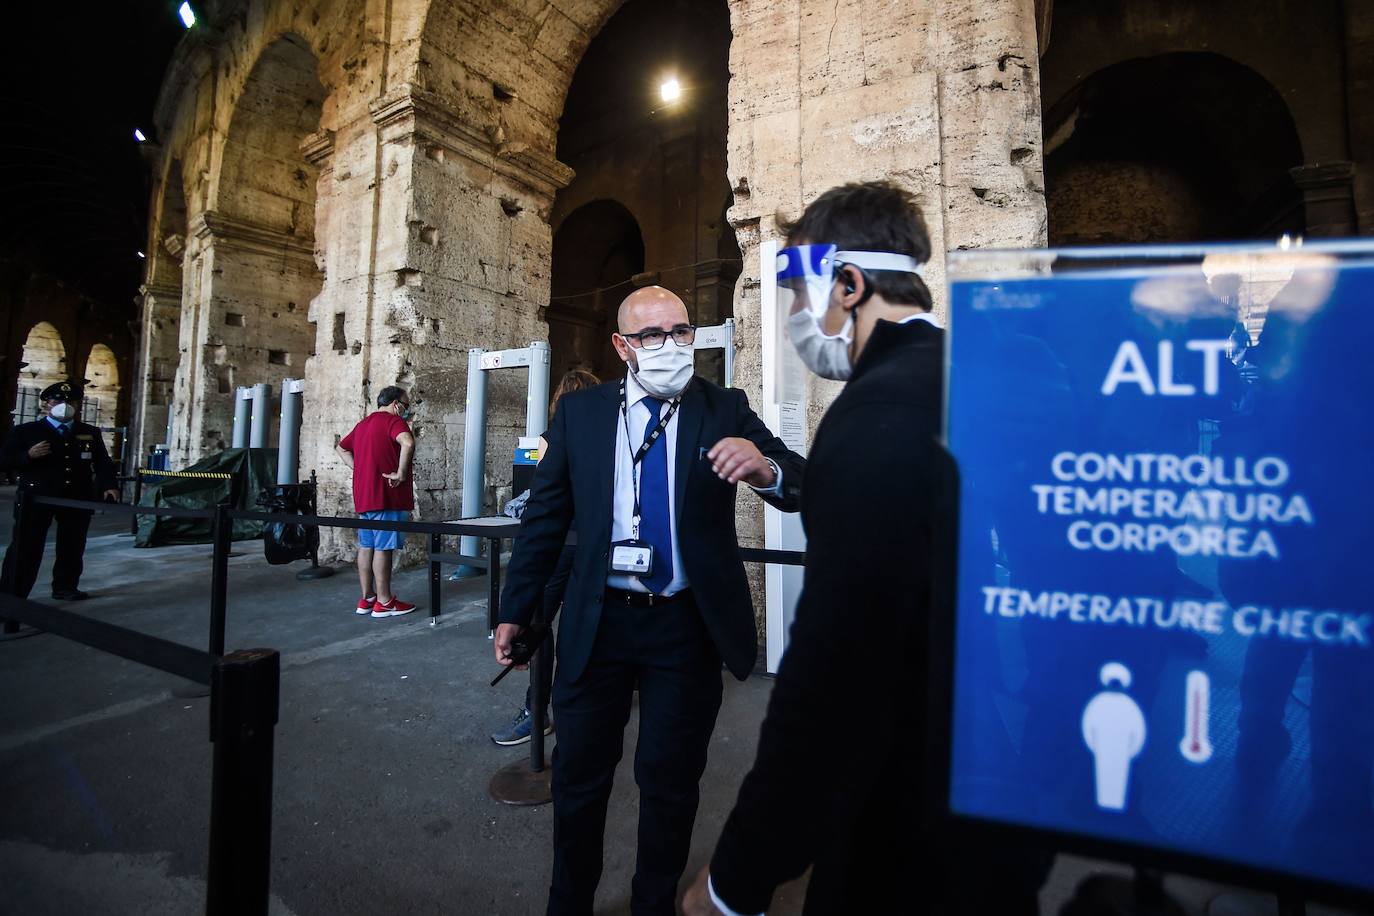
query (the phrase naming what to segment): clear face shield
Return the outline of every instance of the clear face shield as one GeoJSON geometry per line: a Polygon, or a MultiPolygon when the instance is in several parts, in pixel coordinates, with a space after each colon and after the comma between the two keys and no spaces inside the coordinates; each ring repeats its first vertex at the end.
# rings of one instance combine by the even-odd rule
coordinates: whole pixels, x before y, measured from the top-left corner
{"type": "Polygon", "coordinates": [[[849,349],[852,340],[853,314],[849,314],[838,331],[832,333],[825,331],[825,318],[829,307],[832,290],[842,267],[851,265],[863,271],[895,271],[920,275],[924,267],[910,256],[886,252],[839,250],[837,245],[813,244],[782,249],[778,253],[776,263],[778,326],[782,328],[803,363],[814,373],[828,379],[843,380],[849,378],[852,370],[849,349]]]}

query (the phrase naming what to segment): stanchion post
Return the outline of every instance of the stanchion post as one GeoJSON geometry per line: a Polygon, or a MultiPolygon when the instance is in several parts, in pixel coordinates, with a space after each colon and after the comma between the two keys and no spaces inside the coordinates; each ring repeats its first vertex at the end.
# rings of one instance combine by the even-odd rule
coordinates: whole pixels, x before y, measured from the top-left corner
{"type": "Polygon", "coordinates": [[[430,625],[436,627],[440,613],[441,591],[441,565],[436,557],[442,550],[442,535],[436,532],[429,534],[429,548],[430,560],[429,565],[430,625]]]}
{"type": "Polygon", "coordinates": [[[489,631],[494,634],[498,621],[499,602],[501,571],[500,562],[501,539],[497,537],[488,539],[488,564],[487,568],[489,592],[488,613],[489,631]]]}
{"type": "MultiPolygon", "coordinates": [[[[137,506],[141,504],[142,489],[142,475],[136,463],[133,472],[133,505],[137,506]]],[[[138,525],[139,517],[138,513],[131,513],[131,535],[136,537],[138,533],[138,525]]]]}
{"type": "Polygon", "coordinates": [[[274,649],[239,650],[216,661],[212,669],[210,738],[213,744],[209,861],[206,913],[210,916],[266,916],[269,902],[274,728],[278,721],[280,656],[274,649]]]}
{"type": "MultiPolygon", "coordinates": [[[[21,484],[16,493],[16,501],[14,513],[14,524],[11,548],[15,553],[10,585],[14,596],[22,598],[20,583],[20,570],[25,568],[26,557],[22,554],[26,540],[23,534],[24,517],[29,508],[31,495],[30,489],[21,484]]],[[[20,632],[19,622],[5,619],[2,629],[4,636],[20,632]]]]}
{"type": "MultiPolygon", "coordinates": [[[[319,540],[319,526],[312,526],[315,531],[310,555],[311,567],[296,572],[296,579],[301,580],[313,580],[331,577],[334,573],[334,569],[327,567],[321,567],[318,560],[319,540]]],[[[318,516],[318,484],[316,472],[312,469],[308,486],[308,502],[309,514],[318,516]]]]}
{"type": "MultiPolygon", "coordinates": [[[[546,724],[546,713],[548,701],[548,677],[553,655],[553,635],[549,634],[537,652],[530,666],[531,690],[531,705],[530,712],[532,724],[530,747],[530,770],[534,773],[541,773],[545,767],[544,735],[546,724]]],[[[543,607],[536,609],[533,620],[537,624],[543,624],[543,607]]]]}
{"type": "Polygon", "coordinates": [[[212,580],[209,651],[212,656],[218,657],[224,655],[224,647],[227,607],[228,563],[232,537],[232,520],[229,515],[229,506],[222,503],[215,506],[212,521],[212,580]]]}

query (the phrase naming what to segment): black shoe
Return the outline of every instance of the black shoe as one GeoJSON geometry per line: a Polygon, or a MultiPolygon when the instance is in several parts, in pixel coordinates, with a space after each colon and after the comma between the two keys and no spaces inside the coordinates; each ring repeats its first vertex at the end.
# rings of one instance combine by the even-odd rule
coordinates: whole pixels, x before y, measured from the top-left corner
{"type": "Polygon", "coordinates": [[[52,598],[58,600],[66,600],[70,601],[83,600],[88,598],[89,594],[78,589],[72,589],[58,590],[54,589],[51,594],[52,598]]]}

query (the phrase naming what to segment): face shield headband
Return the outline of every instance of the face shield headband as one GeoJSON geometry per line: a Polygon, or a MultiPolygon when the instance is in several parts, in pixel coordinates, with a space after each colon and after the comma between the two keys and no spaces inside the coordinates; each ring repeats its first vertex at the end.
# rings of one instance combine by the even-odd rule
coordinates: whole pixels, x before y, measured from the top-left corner
{"type": "MultiPolygon", "coordinates": [[[[790,317],[802,311],[809,311],[821,328],[829,305],[830,291],[842,266],[851,265],[863,271],[891,271],[922,275],[925,267],[910,256],[887,252],[839,250],[837,245],[814,244],[786,248],[779,251],[776,260],[779,317],[785,326],[790,317]]],[[[842,329],[838,334],[823,334],[830,338],[846,336],[842,329]]]]}

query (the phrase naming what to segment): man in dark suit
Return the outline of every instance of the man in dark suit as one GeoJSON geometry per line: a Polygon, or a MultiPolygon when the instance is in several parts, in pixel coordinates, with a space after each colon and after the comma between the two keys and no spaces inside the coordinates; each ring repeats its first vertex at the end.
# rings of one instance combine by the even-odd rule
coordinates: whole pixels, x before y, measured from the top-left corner
{"type": "Polygon", "coordinates": [[[636,290],[621,304],[613,345],[629,367],[625,379],[566,396],[557,407],[516,542],[496,636],[496,660],[508,665],[512,640],[531,619],[575,517],[579,542],[561,617],[552,705],[559,739],[553,755],[554,859],[548,913],[590,914],[600,876],[606,811],[635,687],[639,688],[640,731],[634,766],[640,797],[638,858],[631,903],[633,913],[672,913],[698,804],[698,785],[722,696],[721,662],[741,681],[752,671],[758,653],[755,621],[735,529],[735,485],[743,481],[783,511],[797,511],[804,461],[767,430],[738,390],[723,389],[692,375],[693,328],[682,300],[664,288],[636,290]]]}
{"type": "Polygon", "coordinates": [[[1033,854],[1003,859],[985,842],[975,854],[943,832],[938,839],[926,831],[934,814],[924,805],[929,747],[939,752],[944,738],[926,727],[928,631],[941,544],[947,542],[955,487],[951,462],[936,440],[941,431],[944,335],[921,275],[932,250],[923,221],[910,194],[887,181],[837,187],[820,196],[787,231],[789,245],[778,254],[779,314],[801,359],[814,373],[848,383],[826,412],[809,453],[803,521],[807,536],[804,585],[761,733],[754,767],[745,778],[710,864],[687,891],[682,909],[693,916],[759,914],[767,910],[776,886],[812,868],[804,913],[1032,913],[1046,858],[1033,854]],[[839,737],[848,734],[864,736],[863,753],[839,737]]]}
{"type": "Polygon", "coordinates": [[[0,451],[0,464],[18,475],[16,522],[0,575],[0,592],[27,598],[36,580],[50,524],[57,521],[56,546],[51,597],[64,600],[80,600],[89,596],[78,588],[91,512],[29,503],[20,517],[18,497],[24,495],[89,500],[101,497],[110,501],[118,501],[116,471],[104,445],[100,430],[76,420],[83,390],[75,380],[53,384],[39,394],[48,416],[13,428],[0,451]]]}

